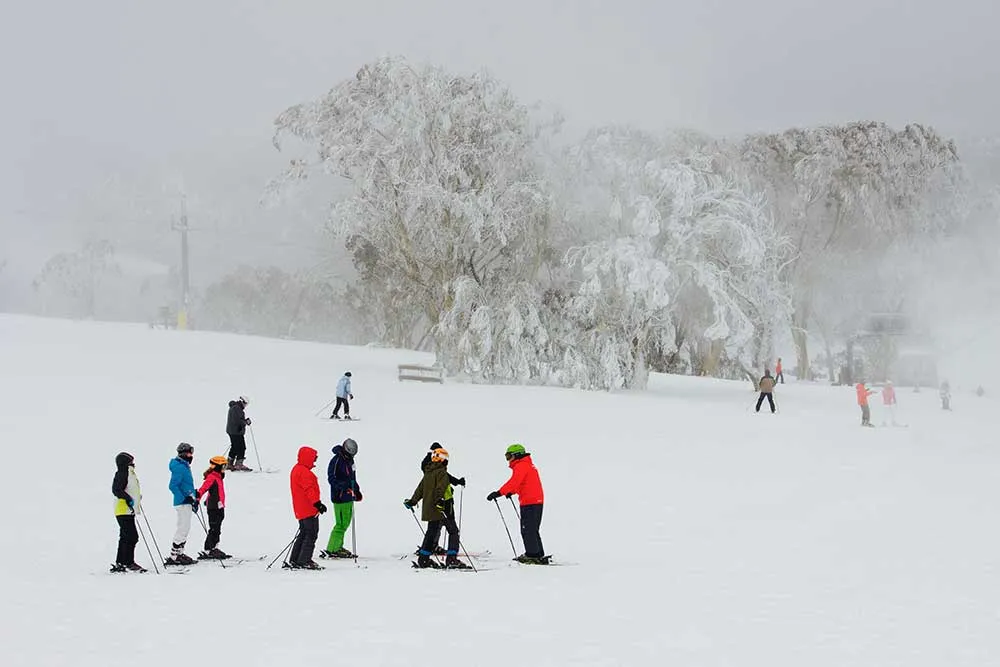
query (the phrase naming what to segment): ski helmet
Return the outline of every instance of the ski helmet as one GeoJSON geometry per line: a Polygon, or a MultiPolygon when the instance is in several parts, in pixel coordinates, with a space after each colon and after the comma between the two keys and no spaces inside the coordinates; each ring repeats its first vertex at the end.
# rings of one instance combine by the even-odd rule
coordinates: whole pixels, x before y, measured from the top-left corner
{"type": "Polygon", "coordinates": [[[508,459],[513,456],[517,456],[526,454],[526,450],[522,444],[515,443],[510,445],[506,450],[505,455],[508,459]]]}
{"type": "Polygon", "coordinates": [[[349,371],[348,371],[343,374],[347,377],[352,377],[352,373],[349,371]]]}
{"type": "Polygon", "coordinates": [[[358,448],[356,441],[348,437],[343,443],[343,448],[348,454],[352,456],[356,455],[358,448]]]}
{"type": "Polygon", "coordinates": [[[190,444],[185,442],[181,442],[177,447],[177,453],[180,454],[189,453],[193,454],[194,450],[193,446],[190,444]]]}
{"type": "Polygon", "coordinates": [[[249,399],[245,396],[241,395],[238,400],[244,404],[245,406],[249,404],[249,399]]]}
{"type": "Polygon", "coordinates": [[[431,451],[442,448],[442,445],[438,442],[433,442],[430,446],[429,448],[431,451]]]}
{"type": "Polygon", "coordinates": [[[218,455],[220,456],[215,456],[210,459],[211,465],[224,466],[228,463],[228,459],[224,456],[218,455]]]}
{"type": "Polygon", "coordinates": [[[448,452],[443,448],[434,449],[431,453],[431,462],[447,462],[449,458],[448,452]]]}

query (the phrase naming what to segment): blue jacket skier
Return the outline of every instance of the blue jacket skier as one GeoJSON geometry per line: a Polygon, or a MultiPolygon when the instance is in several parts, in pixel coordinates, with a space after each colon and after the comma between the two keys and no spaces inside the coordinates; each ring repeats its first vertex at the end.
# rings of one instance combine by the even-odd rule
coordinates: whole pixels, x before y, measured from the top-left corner
{"type": "Polygon", "coordinates": [[[165,565],[189,565],[198,562],[184,553],[186,542],[190,529],[192,514],[198,510],[198,504],[196,498],[196,491],[191,470],[191,464],[194,454],[194,449],[192,445],[182,442],[177,446],[177,456],[171,460],[169,465],[170,477],[169,488],[173,496],[174,508],[177,514],[177,525],[172,544],[170,557],[165,561],[165,565]]]}
{"type": "Polygon", "coordinates": [[[336,404],[330,419],[340,419],[339,411],[342,405],[344,407],[344,419],[351,419],[349,400],[355,398],[351,392],[351,378],[352,374],[349,370],[339,379],[336,391],[336,404]]]}

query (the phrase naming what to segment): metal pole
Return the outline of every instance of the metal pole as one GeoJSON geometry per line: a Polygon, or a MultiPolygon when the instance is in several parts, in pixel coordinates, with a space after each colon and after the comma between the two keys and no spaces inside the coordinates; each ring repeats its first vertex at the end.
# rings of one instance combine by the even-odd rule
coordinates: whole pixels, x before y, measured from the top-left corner
{"type": "Polygon", "coordinates": [[[141,512],[143,518],[147,526],[148,531],[151,539],[159,557],[161,562],[164,562],[165,559],[163,558],[161,550],[159,548],[145,512],[141,512]]]}
{"type": "Polygon", "coordinates": [[[266,570],[269,570],[277,560],[283,556],[286,552],[290,550],[293,544],[298,537],[300,532],[298,529],[295,535],[285,548],[283,548],[271,563],[267,566],[266,570]]]}
{"type": "Polygon", "coordinates": [[[514,543],[505,519],[503,515],[502,510],[499,505],[498,501],[494,498],[494,502],[500,514],[501,518],[509,539],[515,558],[517,557],[516,546],[515,548],[514,543]]]}
{"type": "Polygon", "coordinates": [[[143,541],[154,567],[155,574],[160,574],[156,561],[152,555],[149,545],[144,532],[141,527],[141,525],[137,522],[136,524],[143,541]]]}
{"type": "Polygon", "coordinates": [[[262,472],[262,466],[261,461],[259,455],[259,451],[256,442],[255,436],[251,424],[248,427],[250,433],[253,446],[255,454],[258,464],[258,472],[262,472]]]}

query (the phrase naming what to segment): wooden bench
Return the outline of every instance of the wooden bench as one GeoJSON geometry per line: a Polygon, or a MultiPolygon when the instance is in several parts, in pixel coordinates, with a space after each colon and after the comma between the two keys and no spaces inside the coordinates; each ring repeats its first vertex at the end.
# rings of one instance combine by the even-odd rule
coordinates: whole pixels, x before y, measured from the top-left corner
{"type": "Polygon", "coordinates": [[[444,375],[443,368],[436,366],[426,366],[420,365],[400,364],[398,367],[398,381],[409,380],[423,382],[429,382],[444,383],[444,375]]]}

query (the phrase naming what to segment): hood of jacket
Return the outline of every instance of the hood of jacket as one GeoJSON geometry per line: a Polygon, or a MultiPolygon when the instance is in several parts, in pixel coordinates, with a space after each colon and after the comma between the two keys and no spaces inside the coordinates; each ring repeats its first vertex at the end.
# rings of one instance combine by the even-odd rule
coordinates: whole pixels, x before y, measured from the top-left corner
{"type": "Polygon", "coordinates": [[[236,401],[232,400],[231,399],[228,403],[228,407],[232,408],[233,407],[236,405],[236,401]]]}
{"type": "Polygon", "coordinates": [[[349,460],[353,460],[353,456],[348,452],[344,449],[343,445],[338,444],[331,449],[332,454],[335,456],[339,456],[345,458],[349,460]]]}
{"type": "Polygon", "coordinates": [[[119,469],[125,469],[134,461],[133,457],[126,453],[122,452],[117,455],[115,459],[116,467],[119,469]]]}
{"type": "Polygon", "coordinates": [[[315,465],[319,453],[314,448],[307,446],[303,446],[298,450],[297,461],[298,463],[312,469],[315,465]]]}
{"type": "Polygon", "coordinates": [[[526,454],[522,456],[512,459],[508,464],[509,468],[514,469],[515,467],[525,461],[528,465],[532,465],[531,454],[526,454]]]}

